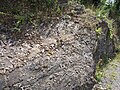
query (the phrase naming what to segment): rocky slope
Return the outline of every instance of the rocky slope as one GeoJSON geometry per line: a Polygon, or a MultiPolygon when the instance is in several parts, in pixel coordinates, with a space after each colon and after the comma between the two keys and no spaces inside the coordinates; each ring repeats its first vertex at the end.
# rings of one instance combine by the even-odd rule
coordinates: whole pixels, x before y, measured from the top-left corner
{"type": "MultiPolygon", "coordinates": [[[[25,40],[21,39],[17,41],[10,40],[9,35],[6,42],[6,38],[4,41],[2,37],[1,37],[0,44],[0,90],[91,90],[95,83],[94,74],[95,76],[95,68],[96,62],[94,56],[97,49],[99,49],[97,44],[100,39],[97,38],[95,30],[96,25],[100,23],[99,22],[94,15],[86,10],[85,10],[83,6],[79,5],[72,6],[72,7],[67,14],[63,16],[58,19],[52,21],[48,24],[42,23],[39,28],[38,28],[30,33],[25,33],[25,40]],[[19,44],[17,43],[20,42],[19,44]]],[[[2,34],[0,35],[4,37],[4,33],[0,33],[2,34]]],[[[101,43],[103,42],[102,40],[101,43]]],[[[100,58],[99,56],[98,59],[100,58]]]]}

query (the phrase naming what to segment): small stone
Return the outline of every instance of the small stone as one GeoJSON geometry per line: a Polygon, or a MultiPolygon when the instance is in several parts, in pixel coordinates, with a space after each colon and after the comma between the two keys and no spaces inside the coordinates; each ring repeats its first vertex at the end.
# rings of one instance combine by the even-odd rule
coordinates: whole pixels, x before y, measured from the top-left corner
{"type": "Polygon", "coordinates": [[[70,21],[71,17],[72,16],[66,15],[65,16],[64,14],[63,19],[67,20],[65,19],[69,19],[70,21]]]}
{"type": "Polygon", "coordinates": [[[12,56],[8,56],[8,58],[14,58],[12,56]]]}
{"type": "Polygon", "coordinates": [[[4,54],[2,53],[0,53],[0,56],[3,57],[4,57],[4,54]]]}

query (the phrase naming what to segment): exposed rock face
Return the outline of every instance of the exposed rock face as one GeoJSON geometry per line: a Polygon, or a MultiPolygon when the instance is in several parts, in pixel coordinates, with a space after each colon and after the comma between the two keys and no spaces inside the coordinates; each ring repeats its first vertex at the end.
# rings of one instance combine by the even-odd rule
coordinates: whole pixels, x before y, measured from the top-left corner
{"type": "Polygon", "coordinates": [[[68,0],[58,0],[58,3],[63,4],[68,2],[68,0]]]}
{"type": "Polygon", "coordinates": [[[120,24],[119,20],[115,22],[117,30],[116,31],[117,38],[120,42],[120,24]]]}
{"type": "MultiPolygon", "coordinates": [[[[95,83],[94,77],[95,67],[94,53],[95,53],[97,45],[97,39],[96,35],[95,28],[94,28],[97,22],[96,18],[93,15],[84,13],[78,13],[79,12],[83,12],[79,5],[78,4],[74,12],[75,13],[76,13],[74,16],[68,16],[70,15],[65,16],[57,21],[49,24],[47,27],[43,24],[38,30],[39,34],[36,35],[40,37],[34,40],[29,40],[29,44],[27,41],[23,41],[22,44],[18,45],[13,45],[10,43],[4,45],[3,41],[1,41],[0,50],[0,89],[7,90],[91,90],[95,83]]],[[[29,34],[28,37],[29,39],[29,34]]]]}
{"type": "Polygon", "coordinates": [[[9,86],[10,89],[14,90],[18,90],[18,88],[28,88],[34,90],[90,90],[92,87],[94,83],[93,77],[94,73],[95,64],[94,63],[92,51],[93,51],[95,46],[96,40],[94,31],[87,28],[83,28],[78,24],[74,23],[73,21],[69,21],[63,20],[55,26],[56,27],[45,32],[49,32],[48,31],[51,33],[44,33],[46,38],[44,38],[42,44],[31,47],[28,45],[29,46],[20,47],[22,46],[14,47],[8,47],[9,50],[5,49],[1,46],[1,54],[6,55],[4,54],[8,53],[8,56],[1,56],[1,63],[4,63],[1,67],[1,74],[4,74],[2,73],[3,71],[5,75],[3,75],[2,79],[6,76],[6,80],[1,80],[1,83],[3,83],[2,87],[4,88],[9,86]],[[48,34],[48,37],[46,37],[46,34],[48,34]],[[2,81],[6,81],[6,85],[4,82],[2,81]],[[25,57],[25,54],[29,54],[27,55],[25,57]]]}
{"type": "Polygon", "coordinates": [[[98,39],[96,40],[98,40],[98,44],[96,49],[96,53],[95,51],[94,56],[97,63],[99,59],[103,59],[104,60],[109,58],[113,58],[115,55],[115,44],[114,46],[115,43],[113,39],[113,38],[110,37],[110,29],[108,28],[108,24],[104,21],[103,21],[99,24],[100,26],[102,31],[98,39]]]}

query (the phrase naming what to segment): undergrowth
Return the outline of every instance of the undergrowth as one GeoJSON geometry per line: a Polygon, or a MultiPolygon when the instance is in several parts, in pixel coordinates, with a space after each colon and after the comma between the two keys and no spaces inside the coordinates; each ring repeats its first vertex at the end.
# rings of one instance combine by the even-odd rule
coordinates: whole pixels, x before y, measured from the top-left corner
{"type": "Polygon", "coordinates": [[[13,27],[10,29],[15,30],[20,32],[21,30],[21,28],[24,24],[24,26],[29,23],[33,25],[34,26],[35,26],[39,23],[47,19],[48,18],[56,15],[56,16],[61,14],[61,8],[60,8],[58,0],[20,0],[22,1],[16,0],[4,0],[1,2],[0,9],[0,24],[5,25],[9,26],[7,27],[13,27]]]}
{"type": "MultiPolygon", "coordinates": [[[[95,76],[97,81],[100,82],[101,82],[102,78],[106,77],[105,76],[104,70],[108,68],[108,66],[112,66],[110,67],[114,68],[114,62],[119,62],[120,64],[120,44],[117,48],[118,52],[116,52],[116,57],[112,59],[106,57],[105,60],[101,60],[103,59],[99,60],[99,61],[96,66],[96,71],[95,76]]],[[[111,76],[114,80],[115,73],[112,73],[111,76]]],[[[116,66],[115,67],[116,69],[116,66]]]]}

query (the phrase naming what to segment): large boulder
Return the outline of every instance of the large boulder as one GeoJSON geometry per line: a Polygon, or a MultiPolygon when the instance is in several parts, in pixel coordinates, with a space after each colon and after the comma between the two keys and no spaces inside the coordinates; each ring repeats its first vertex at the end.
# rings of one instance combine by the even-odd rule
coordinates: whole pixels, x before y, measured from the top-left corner
{"type": "Polygon", "coordinates": [[[101,59],[103,63],[107,63],[105,62],[109,61],[109,59],[114,57],[115,55],[115,46],[114,37],[111,37],[111,33],[109,32],[111,32],[109,26],[108,28],[108,23],[103,20],[99,23],[99,28],[101,28],[101,33],[99,36],[98,34],[97,43],[98,41],[97,46],[95,53],[94,54],[94,60],[95,58],[97,64],[97,62],[101,62],[101,59]]]}
{"type": "Polygon", "coordinates": [[[94,59],[94,55],[96,51],[97,46],[97,42],[98,42],[95,29],[96,29],[96,24],[98,24],[98,22],[95,17],[89,10],[85,10],[83,6],[79,5],[73,5],[72,10],[68,9],[69,13],[68,14],[70,15],[65,15],[58,19],[54,20],[53,20],[48,24],[42,23],[38,29],[33,31],[33,29],[31,33],[25,33],[25,40],[22,39],[17,41],[17,43],[20,42],[19,44],[13,44],[13,41],[10,39],[6,40],[9,41],[5,43],[4,44],[5,40],[1,40],[0,43],[0,90],[92,90],[93,87],[95,83],[94,74],[95,76],[95,68],[96,64],[94,59]]]}
{"type": "MultiPolygon", "coordinates": [[[[14,90],[27,90],[25,89],[34,90],[91,90],[93,86],[95,83],[94,77],[95,67],[95,62],[93,58],[93,52],[95,51],[96,43],[96,34],[94,28],[91,27],[88,22],[85,22],[85,20],[90,19],[90,20],[95,22],[94,17],[92,17],[84,13],[79,15],[78,14],[77,12],[80,12],[81,8],[80,9],[81,5],[77,5],[76,9],[74,9],[77,14],[76,16],[72,16],[66,15],[61,18],[57,21],[52,22],[54,23],[49,23],[47,27],[43,24],[40,25],[42,26],[38,29],[39,35],[38,33],[39,38],[35,37],[30,40],[29,39],[29,43],[25,41],[18,45],[12,45],[8,43],[7,45],[4,45],[4,43],[1,43],[0,50],[0,64],[1,62],[0,71],[0,75],[1,73],[0,80],[1,85],[0,87],[1,89],[14,90]]],[[[30,37],[28,34],[28,38],[30,37]]]]}

